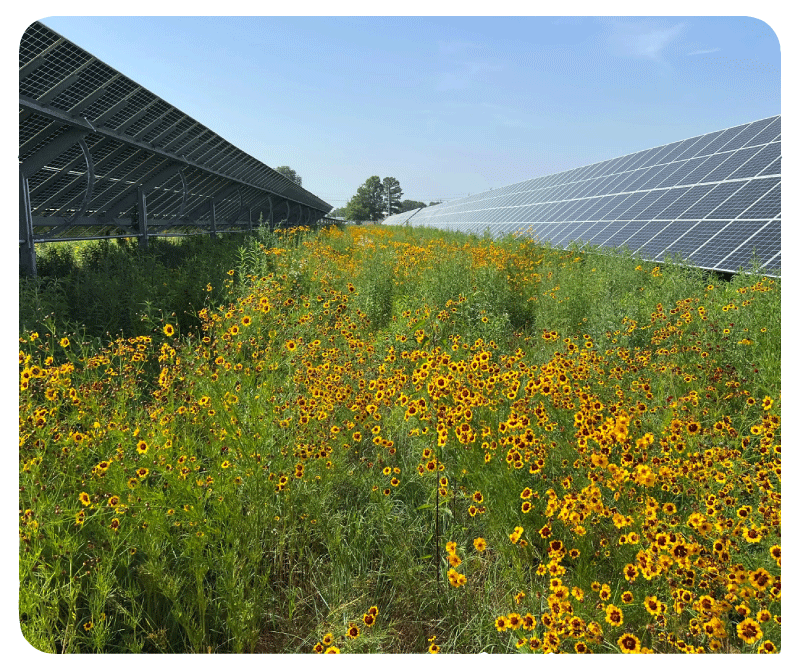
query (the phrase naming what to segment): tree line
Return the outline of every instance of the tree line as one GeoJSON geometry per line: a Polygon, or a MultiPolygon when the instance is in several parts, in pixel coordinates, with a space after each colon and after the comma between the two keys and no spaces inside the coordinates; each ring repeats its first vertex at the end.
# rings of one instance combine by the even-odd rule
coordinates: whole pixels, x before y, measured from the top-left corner
{"type": "MultiPolygon", "coordinates": [[[[427,205],[423,202],[408,199],[402,200],[403,192],[398,180],[393,177],[387,177],[382,180],[377,176],[371,176],[357,190],[356,194],[350,199],[345,207],[337,208],[330,212],[328,216],[339,218],[360,223],[366,221],[379,221],[391,215],[425,207],[441,204],[437,201],[431,202],[427,205]]],[[[302,187],[302,178],[296,171],[289,166],[278,166],[274,170],[302,187]]]]}
{"type": "Polygon", "coordinates": [[[423,202],[406,199],[402,200],[403,192],[398,180],[393,177],[385,177],[382,181],[379,176],[370,176],[357,190],[356,194],[350,199],[345,207],[338,208],[332,211],[329,216],[357,222],[374,221],[379,221],[390,215],[437,204],[439,202],[432,202],[427,205],[423,202]]]}

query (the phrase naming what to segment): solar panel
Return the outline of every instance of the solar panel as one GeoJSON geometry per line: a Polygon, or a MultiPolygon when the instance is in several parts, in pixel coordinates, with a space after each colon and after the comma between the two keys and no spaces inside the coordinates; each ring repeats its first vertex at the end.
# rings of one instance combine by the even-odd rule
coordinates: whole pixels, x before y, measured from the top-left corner
{"type": "Polygon", "coordinates": [[[21,204],[20,213],[20,259],[22,270],[35,275],[35,242],[109,237],[136,236],[146,243],[149,232],[179,234],[223,230],[248,230],[261,211],[272,222],[273,214],[294,224],[320,220],[332,206],[230,143],[223,138],[39,22],[32,23],[21,38],[19,54],[19,151],[21,204]],[[146,199],[145,218],[136,219],[146,199]]]}
{"type": "Polygon", "coordinates": [[[407,223],[411,225],[440,227],[467,232],[488,232],[495,237],[513,232],[563,249],[573,243],[584,248],[629,249],[647,260],[661,261],[668,257],[709,270],[735,272],[747,267],[754,256],[763,264],[762,270],[770,276],[780,272],[781,156],[781,116],[774,116],[571,170],[537,178],[419,210],[407,223]]]}

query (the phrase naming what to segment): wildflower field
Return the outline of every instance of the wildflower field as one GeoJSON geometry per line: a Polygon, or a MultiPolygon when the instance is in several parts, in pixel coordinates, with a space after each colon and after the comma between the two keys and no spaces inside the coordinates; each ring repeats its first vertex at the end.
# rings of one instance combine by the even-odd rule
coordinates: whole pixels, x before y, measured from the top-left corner
{"type": "Polygon", "coordinates": [[[254,235],[210,271],[225,279],[176,271],[197,309],[191,314],[170,311],[173,303],[132,305],[125,334],[102,337],[104,324],[85,323],[85,332],[49,316],[36,331],[20,326],[19,446],[20,624],[30,645],[49,652],[774,653],[781,649],[780,281],[744,272],[728,280],[670,263],[659,266],[619,254],[558,251],[513,238],[501,240],[404,227],[353,227],[316,232],[300,229],[254,235]]]}

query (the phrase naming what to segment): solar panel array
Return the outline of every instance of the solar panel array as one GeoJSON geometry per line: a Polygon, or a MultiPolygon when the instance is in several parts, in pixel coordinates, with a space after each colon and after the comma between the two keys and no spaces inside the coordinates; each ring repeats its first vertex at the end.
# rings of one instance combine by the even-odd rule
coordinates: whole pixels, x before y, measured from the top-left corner
{"type": "Polygon", "coordinates": [[[480,234],[487,230],[494,237],[510,234],[528,236],[557,248],[626,248],[647,260],[661,262],[669,257],[700,268],[735,273],[755,259],[764,274],[775,276],[781,268],[781,119],[779,115],[555,174],[545,176],[415,211],[388,217],[383,223],[393,225],[405,223],[480,234]]]}
{"type": "Polygon", "coordinates": [[[21,177],[20,243],[27,248],[30,242],[126,235],[137,231],[140,187],[145,191],[148,234],[184,234],[208,229],[237,230],[249,227],[260,217],[277,222],[310,223],[322,219],[332,206],[232,144],[38,21],[25,30],[19,50],[19,158],[21,177]]]}

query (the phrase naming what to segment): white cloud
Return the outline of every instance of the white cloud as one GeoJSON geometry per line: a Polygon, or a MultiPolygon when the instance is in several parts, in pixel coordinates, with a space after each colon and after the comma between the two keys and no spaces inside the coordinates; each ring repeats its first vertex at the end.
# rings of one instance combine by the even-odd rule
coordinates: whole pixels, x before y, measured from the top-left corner
{"type": "Polygon", "coordinates": [[[610,28],[610,33],[607,38],[608,43],[618,55],[639,58],[643,58],[658,62],[664,63],[664,54],[681,36],[686,28],[686,23],[679,23],[669,26],[665,26],[661,23],[650,21],[643,22],[612,19],[599,20],[610,28]]]}
{"type": "Polygon", "coordinates": [[[690,52],[686,55],[691,56],[705,54],[717,52],[721,50],[721,48],[714,48],[712,49],[698,50],[690,52]]]}

